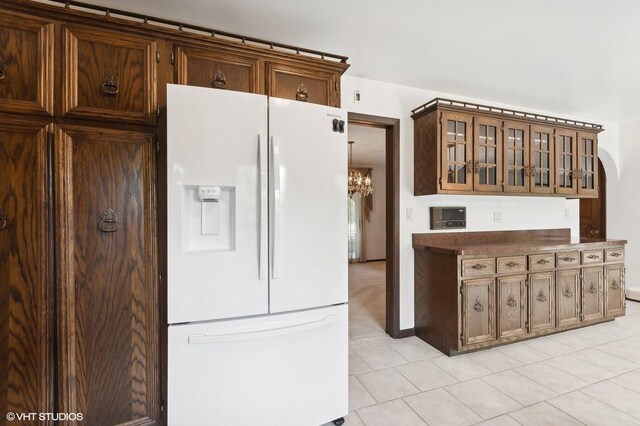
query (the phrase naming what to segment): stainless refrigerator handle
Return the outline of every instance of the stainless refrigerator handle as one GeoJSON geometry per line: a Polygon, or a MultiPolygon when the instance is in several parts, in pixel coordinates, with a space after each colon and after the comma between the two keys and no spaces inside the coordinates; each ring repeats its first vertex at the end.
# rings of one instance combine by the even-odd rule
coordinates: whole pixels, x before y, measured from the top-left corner
{"type": "Polygon", "coordinates": [[[272,237],[272,279],[278,279],[279,271],[280,217],[280,203],[281,199],[280,172],[279,141],[276,136],[271,136],[271,152],[273,179],[273,197],[272,201],[273,205],[273,225],[271,237],[272,237]]]}
{"type": "Polygon", "coordinates": [[[267,151],[264,147],[263,135],[259,132],[258,137],[259,186],[260,184],[259,229],[258,243],[259,257],[259,281],[265,278],[267,270],[267,265],[266,261],[267,257],[268,237],[268,210],[268,188],[267,184],[268,180],[267,171],[268,171],[267,162],[267,151]]]}
{"type": "Polygon", "coordinates": [[[262,338],[273,337],[305,331],[329,325],[336,321],[336,315],[330,315],[323,318],[316,320],[273,328],[253,331],[246,331],[234,333],[204,334],[192,334],[188,336],[188,344],[208,344],[240,341],[253,340],[262,338]]]}

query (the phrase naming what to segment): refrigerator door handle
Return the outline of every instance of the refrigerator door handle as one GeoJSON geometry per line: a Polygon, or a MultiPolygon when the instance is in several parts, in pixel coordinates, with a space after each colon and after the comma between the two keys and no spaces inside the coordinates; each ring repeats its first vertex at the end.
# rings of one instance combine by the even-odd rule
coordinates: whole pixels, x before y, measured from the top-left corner
{"type": "Polygon", "coordinates": [[[268,180],[268,175],[267,150],[264,146],[264,142],[262,133],[258,133],[259,165],[259,183],[260,187],[259,224],[259,248],[259,280],[264,280],[267,270],[267,265],[266,261],[267,257],[268,241],[267,234],[268,236],[268,188],[267,184],[268,180]]]}
{"type": "Polygon", "coordinates": [[[222,343],[251,340],[263,338],[273,337],[301,332],[310,330],[333,324],[336,320],[336,315],[330,315],[321,319],[300,323],[287,325],[279,327],[254,331],[246,331],[234,333],[206,334],[192,334],[188,336],[188,344],[207,344],[222,343]]]}
{"type": "Polygon", "coordinates": [[[275,136],[271,136],[271,152],[273,179],[272,185],[273,185],[273,217],[272,240],[272,270],[271,279],[278,279],[279,273],[279,248],[280,240],[279,236],[280,232],[280,214],[281,186],[279,146],[279,139],[275,136]]]}

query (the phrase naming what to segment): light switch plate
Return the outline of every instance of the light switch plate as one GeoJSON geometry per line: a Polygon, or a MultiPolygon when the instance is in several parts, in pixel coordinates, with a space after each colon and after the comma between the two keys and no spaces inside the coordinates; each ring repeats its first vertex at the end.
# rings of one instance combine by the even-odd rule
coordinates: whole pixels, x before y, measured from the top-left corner
{"type": "Polygon", "coordinates": [[[493,222],[496,223],[502,223],[502,212],[494,212],[493,215],[493,222]]]}

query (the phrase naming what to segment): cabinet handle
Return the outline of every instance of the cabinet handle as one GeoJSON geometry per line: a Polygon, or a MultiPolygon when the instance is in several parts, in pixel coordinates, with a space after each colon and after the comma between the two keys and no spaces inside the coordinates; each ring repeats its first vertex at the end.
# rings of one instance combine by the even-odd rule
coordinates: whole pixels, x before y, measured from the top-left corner
{"type": "Polygon", "coordinates": [[[306,86],[302,83],[301,82],[297,88],[296,95],[296,100],[304,102],[306,102],[308,98],[308,92],[306,86]]]}
{"type": "Polygon", "coordinates": [[[487,268],[488,267],[484,264],[476,264],[470,267],[476,270],[482,270],[487,268]]]}
{"type": "Polygon", "coordinates": [[[511,269],[515,268],[520,266],[520,263],[511,261],[507,263],[506,262],[505,266],[511,269]]]}
{"type": "Polygon", "coordinates": [[[599,257],[600,256],[596,255],[591,254],[593,255],[588,255],[587,258],[592,260],[597,259],[599,259],[599,257]]]}
{"type": "Polygon", "coordinates": [[[224,72],[220,69],[219,69],[212,75],[211,82],[212,86],[216,88],[222,89],[226,89],[226,76],[224,72]]]}
{"type": "Polygon", "coordinates": [[[2,59],[0,59],[0,80],[4,79],[6,77],[7,63],[2,59]]]}
{"type": "Polygon", "coordinates": [[[615,257],[616,258],[621,256],[623,255],[619,252],[613,252],[609,254],[611,257],[615,257]]]}
{"type": "Polygon", "coordinates": [[[473,173],[473,162],[470,160],[469,160],[465,162],[466,169],[466,173],[469,174],[473,173]]]}
{"type": "Polygon", "coordinates": [[[544,290],[542,289],[540,289],[537,298],[537,300],[542,303],[545,302],[546,302],[547,299],[544,293],[544,290]]]}
{"type": "Polygon", "coordinates": [[[572,176],[573,174],[572,179],[575,180],[579,180],[580,178],[580,171],[578,170],[571,170],[572,176]]]}
{"type": "Polygon", "coordinates": [[[614,290],[620,290],[621,287],[616,279],[612,279],[610,288],[614,290]]]}
{"type": "Polygon", "coordinates": [[[107,233],[114,232],[118,229],[118,218],[116,213],[113,209],[109,208],[109,209],[105,211],[102,215],[101,222],[99,223],[99,227],[100,231],[107,233]]]}
{"type": "Polygon", "coordinates": [[[536,262],[539,264],[543,264],[542,265],[550,263],[551,262],[547,259],[540,259],[536,262]]]}
{"type": "Polygon", "coordinates": [[[517,306],[517,302],[514,297],[513,294],[510,294],[507,300],[506,304],[512,308],[518,307],[517,306]]]}
{"type": "Polygon", "coordinates": [[[474,173],[479,175],[480,171],[480,163],[479,161],[475,161],[474,164],[474,170],[473,168],[474,173]]]}
{"type": "Polygon", "coordinates": [[[0,231],[5,229],[7,225],[7,216],[6,211],[3,207],[1,210],[0,208],[0,231]]]}
{"type": "Polygon", "coordinates": [[[119,90],[119,78],[113,74],[109,73],[105,77],[102,84],[102,91],[104,95],[110,96],[114,96],[118,94],[119,90]]]}
{"type": "Polygon", "coordinates": [[[533,176],[534,176],[537,170],[535,165],[531,165],[533,166],[530,166],[530,175],[533,176]]]}
{"type": "Polygon", "coordinates": [[[575,261],[576,258],[571,256],[565,256],[560,259],[566,262],[571,262],[575,261]]]}
{"type": "Polygon", "coordinates": [[[585,178],[586,178],[586,171],[581,169],[579,171],[578,169],[577,179],[580,181],[585,178]]]}
{"type": "Polygon", "coordinates": [[[523,171],[524,176],[527,177],[529,176],[530,171],[530,167],[528,166],[524,166],[523,171]]]}
{"type": "Polygon", "coordinates": [[[566,287],[563,295],[568,298],[572,298],[574,295],[574,294],[570,288],[571,287],[566,287]]]}
{"type": "Polygon", "coordinates": [[[588,291],[591,294],[596,294],[598,291],[596,287],[592,282],[588,291]]]}
{"type": "Polygon", "coordinates": [[[476,311],[480,312],[484,311],[484,305],[481,303],[480,298],[477,298],[477,299],[475,302],[473,309],[476,311]]]}

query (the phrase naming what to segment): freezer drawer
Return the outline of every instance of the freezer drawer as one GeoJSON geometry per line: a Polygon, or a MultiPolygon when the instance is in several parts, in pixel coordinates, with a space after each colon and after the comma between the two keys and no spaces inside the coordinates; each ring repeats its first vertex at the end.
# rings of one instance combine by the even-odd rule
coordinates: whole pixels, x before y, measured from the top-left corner
{"type": "Polygon", "coordinates": [[[347,304],[319,309],[235,320],[168,326],[168,424],[173,426],[222,424],[227,425],[319,425],[346,415],[348,410],[348,349],[347,304]]]}

